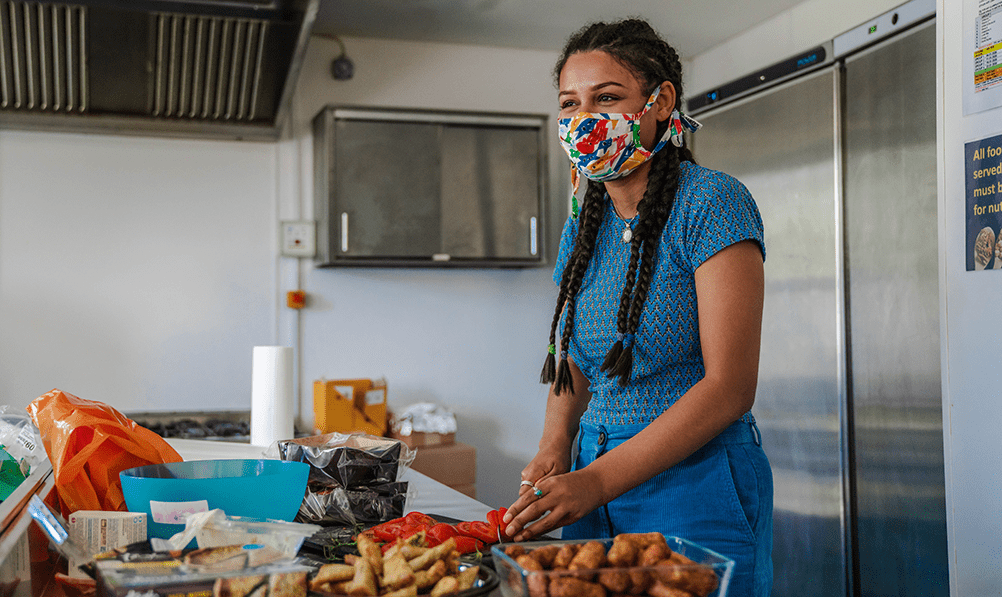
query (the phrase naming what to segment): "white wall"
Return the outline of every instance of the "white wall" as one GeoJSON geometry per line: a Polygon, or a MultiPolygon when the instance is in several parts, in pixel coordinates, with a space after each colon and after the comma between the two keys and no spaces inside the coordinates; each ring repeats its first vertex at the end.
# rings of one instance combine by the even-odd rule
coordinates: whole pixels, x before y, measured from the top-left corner
{"type": "Polygon", "coordinates": [[[275,342],[275,256],[276,152],[274,144],[171,140],[130,137],[19,132],[0,130],[0,401],[19,413],[33,399],[54,388],[112,405],[122,411],[236,409],[249,407],[251,346],[275,342]]]}
{"type": "Polygon", "coordinates": [[[938,0],[939,77],[939,178],[942,318],[945,451],[951,594],[956,597],[976,597],[999,594],[1002,578],[1002,479],[997,472],[1002,458],[999,422],[1002,418],[1002,362],[999,351],[992,348],[994,341],[1002,336],[1002,318],[999,311],[1002,279],[997,271],[966,272],[965,224],[966,220],[964,143],[1002,134],[1002,111],[998,108],[964,117],[962,108],[963,64],[974,57],[963,55],[964,5],[978,2],[938,0]]]}

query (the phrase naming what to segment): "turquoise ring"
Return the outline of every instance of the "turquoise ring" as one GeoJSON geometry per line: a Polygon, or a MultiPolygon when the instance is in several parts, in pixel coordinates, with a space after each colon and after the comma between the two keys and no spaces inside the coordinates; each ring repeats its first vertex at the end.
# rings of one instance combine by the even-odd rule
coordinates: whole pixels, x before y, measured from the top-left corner
{"type": "Polygon", "coordinates": [[[534,494],[537,498],[542,496],[543,492],[540,489],[533,486],[534,492],[534,494]]]}

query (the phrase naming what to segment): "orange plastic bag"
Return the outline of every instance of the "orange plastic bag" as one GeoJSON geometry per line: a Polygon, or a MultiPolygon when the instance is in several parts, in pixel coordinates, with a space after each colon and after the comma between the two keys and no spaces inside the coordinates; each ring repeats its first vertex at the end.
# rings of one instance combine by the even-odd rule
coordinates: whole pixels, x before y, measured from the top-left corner
{"type": "Polygon", "coordinates": [[[118,474],[123,470],[142,465],[183,461],[182,457],[162,438],[152,431],[137,424],[112,407],[99,402],[91,401],[55,389],[37,398],[27,407],[27,411],[40,431],[43,444],[51,462],[62,514],[66,516],[78,510],[127,510],[118,474]]]}

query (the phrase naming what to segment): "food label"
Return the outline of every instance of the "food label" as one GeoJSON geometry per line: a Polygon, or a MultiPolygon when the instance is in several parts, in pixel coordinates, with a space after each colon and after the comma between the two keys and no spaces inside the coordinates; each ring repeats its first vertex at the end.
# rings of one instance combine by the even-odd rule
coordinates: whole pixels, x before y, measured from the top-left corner
{"type": "Polygon", "coordinates": [[[150,507],[153,521],[157,523],[166,524],[184,524],[186,519],[190,515],[209,511],[207,500],[201,500],[181,502],[162,502],[150,500],[150,507]]]}

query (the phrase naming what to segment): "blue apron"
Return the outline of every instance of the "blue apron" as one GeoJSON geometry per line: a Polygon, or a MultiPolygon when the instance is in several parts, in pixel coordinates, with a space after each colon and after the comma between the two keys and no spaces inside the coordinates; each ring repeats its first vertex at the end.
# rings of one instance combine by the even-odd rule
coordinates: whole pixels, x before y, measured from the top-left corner
{"type": "MultiPolygon", "coordinates": [[[[734,423],[700,449],[679,463],[562,529],[562,539],[588,539],[612,537],[619,533],[657,531],[687,539],[736,561],[727,597],[769,597],[772,584],[772,532],[773,487],[771,468],[761,445],[761,437],[755,423],[742,420],[734,423]]],[[[621,444],[643,429],[646,425],[598,425],[582,423],[579,432],[579,450],[574,469],[583,468],[603,454],[621,444]]]]}

